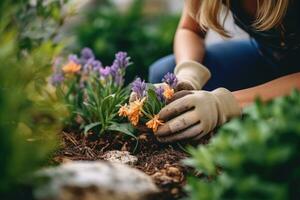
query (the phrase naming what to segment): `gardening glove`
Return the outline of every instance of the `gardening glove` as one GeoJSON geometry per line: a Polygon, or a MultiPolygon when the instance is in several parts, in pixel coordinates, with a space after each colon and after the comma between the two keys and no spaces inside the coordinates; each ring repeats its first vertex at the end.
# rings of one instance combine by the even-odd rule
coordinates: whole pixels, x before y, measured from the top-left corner
{"type": "Polygon", "coordinates": [[[207,82],[210,79],[211,75],[210,71],[203,65],[197,62],[193,61],[186,61],[179,64],[175,67],[174,73],[176,76],[178,80],[178,85],[177,83],[176,91],[187,90],[201,90],[202,88],[207,82]]]}
{"type": "Polygon", "coordinates": [[[157,132],[155,134],[159,142],[173,142],[181,140],[198,140],[219,126],[223,124],[232,118],[241,115],[241,110],[235,98],[231,93],[231,92],[224,88],[220,88],[211,92],[203,91],[183,91],[177,92],[174,96],[174,100],[160,111],[159,115],[161,120],[162,120],[166,123],[159,127],[157,132]]]}

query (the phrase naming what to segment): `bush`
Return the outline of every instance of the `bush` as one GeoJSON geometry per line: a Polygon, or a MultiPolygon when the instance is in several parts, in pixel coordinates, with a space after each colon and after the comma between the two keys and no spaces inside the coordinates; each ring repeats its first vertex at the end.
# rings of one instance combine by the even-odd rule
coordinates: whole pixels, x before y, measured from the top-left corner
{"type": "Polygon", "coordinates": [[[0,111],[0,193],[1,199],[28,199],[23,192],[20,186],[26,182],[30,174],[48,162],[49,156],[56,146],[56,135],[60,129],[60,121],[61,113],[64,109],[56,100],[51,92],[47,88],[47,83],[46,78],[51,70],[49,63],[51,63],[52,56],[58,53],[60,47],[55,45],[48,41],[40,41],[39,47],[21,48],[20,44],[23,30],[16,24],[13,21],[26,4],[26,1],[12,1],[5,0],[0,2],[0,17],[1,19],[0,28],[0,111]]]}
{"type": "Polygon", "coordinates": [[[101,5],[96,5],[85,13],[86,17],[82,24],[76,27],[76,35],[78,47],[77,51],[86,46],[91,47],[94,51],[97,57],[100,57],[103,62],[107,64],[112,60],[115,52],[120,51],[127,51],[134,61],[134,65],[129,69],[126,77],[127,83],[131,82],[136,76],[146,78],[148,73],[148,67],[157,59],[172,53],[172,45],[173,39],[179,18],[179,16],[175,16],[163,14],[160,16],[154,16],[150,17],[145,15],[143,11],[144,0],[135,0],[128,12],[122,13],[115,8],[109,1],[101,5]]]}
{"type": "Polygon", "coordinates": [[[234,120],[223,127],[207,146],[200,146],[196,149],[191,149],[192,158],[187,160],[186,163],[208,176],[205,180],[201,180],[195,177],[189,178],[187,190],[190,192],[190,199],[200,200],[201,199],[298,199],[300,194],[299,190],[300,186],[300,156],[299,152],[300,144],[300,92],[293,92],[290,96],[281,98],[265,105],[259,101],[246,112],[248,114],[242,119],[234,120]]]}

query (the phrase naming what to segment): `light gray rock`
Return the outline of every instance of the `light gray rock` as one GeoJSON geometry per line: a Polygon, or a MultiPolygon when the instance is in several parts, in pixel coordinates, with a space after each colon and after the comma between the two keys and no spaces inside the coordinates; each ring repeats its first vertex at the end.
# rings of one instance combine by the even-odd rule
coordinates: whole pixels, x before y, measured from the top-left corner
{"type": "Polygon", "coordinates": [[[97,162],[75,162],[67,163],[57,167],[49,168],[43,170],[37,173],[35,180],[36,185],[34,192],[35,197],[39,200],[143,200],[158,193],[158,189],[149,176],[138,170],[122,164],[101,161],[97,162]]]}
{"type": "Polygon", "coordinates": [[[103,159],[107,161],[119,163],[124,164],[130,165],[132,166],[136,164],[138,160],[139,159],[135,156],[129,154],[131,153],[127,151],[120,151],[114,150],[116,151],[109,151],[105,153],[102,157],[103,159]]]}

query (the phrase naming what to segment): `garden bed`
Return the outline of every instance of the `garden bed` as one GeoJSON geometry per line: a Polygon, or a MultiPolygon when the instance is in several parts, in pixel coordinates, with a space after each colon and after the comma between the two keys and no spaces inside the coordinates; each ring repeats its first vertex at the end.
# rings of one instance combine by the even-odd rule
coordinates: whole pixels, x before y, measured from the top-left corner
{"type": "Polygon", "coordinates": [[[193,172],[180,162],[180,161],[188,156],[178,144],[170,145],[158,143],[151,133],[146,133],[140,134],[138,138],[138,145],[136,148],[136,140],[133,138],[125,138],[123,134],[107,134],[100,138],[94,138],[92,135],[85,137],[78,134],[67,131],[63,133],[62,142],[59,151],[55,154],[54,161],[59,163],[75,161],[76,160],[89,160],[87,161],[103,160],[103,155],[108,151],[115,150],[128,151],[138,158],[138,162],[133,166],[151,176],[162,192],[161,199],[178,199],[186,195],[183,190],[183,188],[186,182],[186,176],[193,172]]]}

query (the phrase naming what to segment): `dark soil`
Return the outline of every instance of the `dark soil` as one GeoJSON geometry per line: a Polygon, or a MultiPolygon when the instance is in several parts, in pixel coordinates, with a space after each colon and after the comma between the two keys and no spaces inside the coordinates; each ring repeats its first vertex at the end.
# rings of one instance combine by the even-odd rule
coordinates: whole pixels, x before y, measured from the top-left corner
{"type": "Polygon", "coordinates": [[[142,171],[151,176],[162,192],[158,199],[167,200],[178,199],[184,197],[185,195],[183,188],[186,182],[186,175],[193,173],[193,171],[184,166],[181,162],[182,159],[187,158],[188,154],[183,150],[182,146],[178,144],[170,145],[158,143],[151,133],[143,133],[138,138],[138,144],[136,147],[136,139],[125,137],[121,134],[108,134],[100,138],[96,138],[91,135],[86,137],[67,131],[69,132],[63,132],[61,147],[59,151],[56,154],[53,160],[59,163],[67,162],[77,160],[101,160],[104,153],[111,150],[129,151],[138,158],[138,162],[134,167],[142,171]]]}

